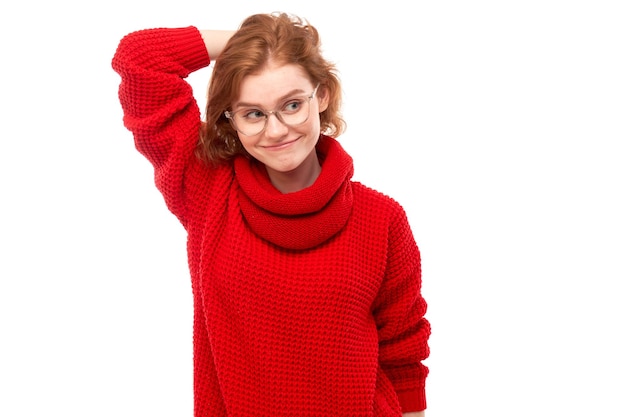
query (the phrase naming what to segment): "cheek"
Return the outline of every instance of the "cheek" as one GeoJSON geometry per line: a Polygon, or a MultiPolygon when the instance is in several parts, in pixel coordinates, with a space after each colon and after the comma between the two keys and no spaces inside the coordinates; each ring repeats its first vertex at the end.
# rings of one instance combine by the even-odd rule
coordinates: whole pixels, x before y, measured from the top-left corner
{"type": "Polygon", "coordinates": [[[244,148],[244,149],[250,153],[252,151],[254,147],[254,143],[256,142],[255,137],[244,136],[238,133],[238,137],[240,142],[244,148]]]}
{"type": "Polygon", "coordinates": [[[320,132],[320,121],[318,113],[317,115],[313,115],[312,119],[310,122],[309,129],[313,136],[319,136],[320,132]]]}

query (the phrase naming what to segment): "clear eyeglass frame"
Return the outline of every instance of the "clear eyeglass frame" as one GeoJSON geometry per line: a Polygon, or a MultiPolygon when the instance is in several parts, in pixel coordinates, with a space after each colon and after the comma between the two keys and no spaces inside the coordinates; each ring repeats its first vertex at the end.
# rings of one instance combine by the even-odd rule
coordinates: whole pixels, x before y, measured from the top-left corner
{"type": "Polygon", "coordinates": [[[286,126],[291,127],[295,127],[304,124],[309,119],[311,110],[310,102],[315,96],[320,85],[319,82],[310,95],[306,97],[303,103],[307,103],[308,107],[305,118],[301,122],[294,124],[287,123],[282,116],[282,110],[278,109],[271,111],[266,111],[263,109],[259,109],[262,111],[264,120],[262,124],[259,123],[259,130],[255,132],[248,131],[244,132],[236,125],[235,118],[237,113],[249,110],[244,109],[233,112],[229,111],[224,111],[224,116],[229,119],[231,126],[240,133],[246,136],[254,136],[260,134],[266,129],[268,120],[273,113],[279,121],[286,126]]]}

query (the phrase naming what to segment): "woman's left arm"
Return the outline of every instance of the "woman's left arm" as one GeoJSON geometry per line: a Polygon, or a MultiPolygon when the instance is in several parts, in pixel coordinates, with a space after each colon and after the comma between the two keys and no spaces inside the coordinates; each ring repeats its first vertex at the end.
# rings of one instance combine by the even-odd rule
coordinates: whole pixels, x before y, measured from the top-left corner
{"type": "Polygon", "coordinates": [[[379,339],[379,362],[382,370],[394,387],[402,410],[406,410],[405,416],[423,416],[418,413],[426,409],[425,381],[429,370],[422,362],[429,356],[428,340],[430,335],[430,324],[425,317],[427,305],[421,293],[421,266],[420,253],[410,228],[406,214],[401,207],[396,206],[390,214],[391,223],[389,224],[385,276],[373,309],[373,314],[377,324],[379,339]]]}
{"type": "Polygon", "coordinates": [[[425,412],[423,411],[419,411],[421,412],[415,412],[403,413],[402,417],[425,417],[425,412]]]}

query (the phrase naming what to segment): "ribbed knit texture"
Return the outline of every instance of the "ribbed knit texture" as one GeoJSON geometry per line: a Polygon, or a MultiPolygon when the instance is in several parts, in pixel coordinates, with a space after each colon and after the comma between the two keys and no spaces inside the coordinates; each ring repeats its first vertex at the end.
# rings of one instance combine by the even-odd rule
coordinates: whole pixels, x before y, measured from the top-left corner
{"type": "Polygon", "coordinates": [[[133,132],[137,149],[154,165],[156,183],[172,213],[178,217],[188,234],[188,254],[194,300],[194,388],[195,416],[279,417],[284,416],[356,416],[399,417],[401,413],[425,409],[425,380],[429,369],[421,362],[428,357],[429,322],[424,318],[426,304],[420,293],[421,283],[420,255],[403,209],[393,199],[351,180],[353,168],[351,159],[335,139],[322,136],[317,148],[322,164],[322,173],[313,186],[295,193],[282,194],[273,188],[262,165],[242,157],[214,169],[195,158],[201,115],[185,76],[209,64],[209,57],[197,28],[196,27],[136,31],[122,39],[113,60],[113,67],[122,77],[119,93],[126,127],[133,132]]]}

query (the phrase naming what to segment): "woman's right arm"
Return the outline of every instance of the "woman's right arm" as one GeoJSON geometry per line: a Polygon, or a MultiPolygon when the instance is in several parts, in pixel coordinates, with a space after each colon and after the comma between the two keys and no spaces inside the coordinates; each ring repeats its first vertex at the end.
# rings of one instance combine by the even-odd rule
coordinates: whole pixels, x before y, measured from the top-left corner
{"type": "Polygon", "coordinates": [[[113,68],[121,77],[118,95],[123,111],[123,123],[133,134],[136,147],[154,166],[156,185],[163,194],[169,209],[183,222],[185,215],[184,182],[185,168],[193,161],[201,121],[199,110],[190,85],[184,80],[190,73],[206,66],[220,53],[229,37],[229,31],[200,31],[193,27],[164,29],[146,29],[131,33],[121,40],[112,61],[113,68]]]}
{"type": "Polygon", "coordinates": [[[206,49],[208,52],[210,57],[214,60],[220,55],[226,44],[230,38],[235,32],[231,30],[200,30],[201,35],[205,44],[206,49]]]}
{"type": "Polygon", "coordinates": [[[132,132],[138,149],[158,168],[171,157],[170,152],[174,145],[189,138],[182,137],[197,129],[200,123],[199,112],[190,85],[184,80],[190,73],[208,65],[210,61],[203,39],[195,27],[171,29],[145,29],[126,35],[120,42],[112,61],[113,68],[121,77],[118,95],[124,113],[123,118],[124,125],[132,132]]]}

